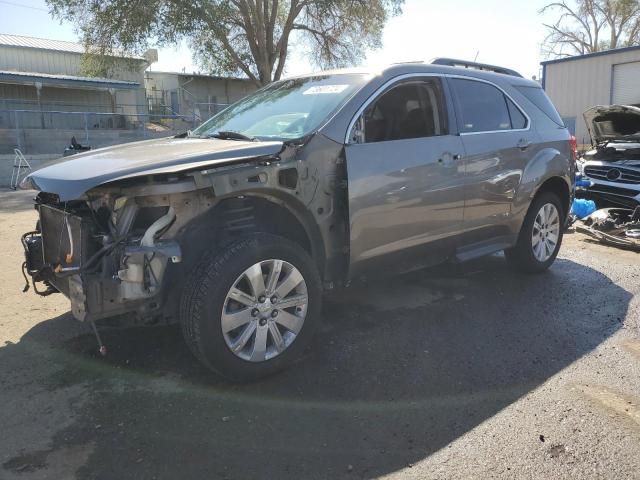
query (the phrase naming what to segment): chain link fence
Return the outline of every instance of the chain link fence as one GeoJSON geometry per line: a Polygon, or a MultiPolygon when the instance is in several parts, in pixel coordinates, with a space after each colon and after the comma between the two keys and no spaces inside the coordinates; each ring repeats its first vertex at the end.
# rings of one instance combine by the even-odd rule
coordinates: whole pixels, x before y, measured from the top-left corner
{"type": "Polygon", "coordinates": [[[115,113],[51,110],[46,111],[32,110],[0,110],[0,154],[12,153],[15,147],[27,155],[61,153],[69,143],[72,136],[79,142],[94,148],[150,138],[174,135],[194,128],[202,122],[194,115],[166,115],[143,113],[115,113]]]}
{"type": "Polygon", "coordinates": [[[200,122],[198,123],[203,123],[218,113],[227,108],[230,104],[216,103],[211,103],[198,102],[193,103],[193,107],[194,117],[200,122]]]}

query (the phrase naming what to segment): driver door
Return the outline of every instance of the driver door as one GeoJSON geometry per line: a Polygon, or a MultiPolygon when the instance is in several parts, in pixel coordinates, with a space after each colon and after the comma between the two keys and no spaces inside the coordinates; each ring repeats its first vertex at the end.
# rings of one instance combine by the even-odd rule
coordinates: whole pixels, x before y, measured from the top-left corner
{"type": "Polygon", "coordinates": [[[393,254],[401,262],[404,253],[404,260],[417,265],[421,261],[420,250],[429,246],[433,241],[443,239],[459,233],[463,223],[465,167],[462,160],[463,147],[459,136],[451,134],[452,130],[443,81],[439,78],[426,76],[398,81],[371,100],[356,121],[349,136],[350,141],[345,148],[348,179],[350,226],[350,260],[352,274],[369,261],[393,254]]]}

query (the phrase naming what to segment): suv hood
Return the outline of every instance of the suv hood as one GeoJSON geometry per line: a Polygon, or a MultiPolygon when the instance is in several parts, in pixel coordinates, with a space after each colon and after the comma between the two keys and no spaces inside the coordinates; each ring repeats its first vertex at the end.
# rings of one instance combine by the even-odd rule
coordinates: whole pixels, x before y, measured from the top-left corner
{"type": "Polygon", "coordinates": [[[583,117],[592,140],[596,145],[606,141],[617,140],[640,140],[640,108],[632,106],[618,105],[612,105],[610,106],[595,106],[583,113],[583,117]]]}
{"type": "Polygon", "coordinates": [[[259,142],[213,139],[167,137],[163,138],[118,145],[90,151],[59,159],[44,165],[27,176],[20,185],[24,188],[34,188],[41,191],[57,194],[61,201],[76,199],[92,188],[108,182],[144,175],[174,173],[187,170],[217,166],[244,161],[251,158],[274,155],[283,149],[283,142],[259,142]]]}

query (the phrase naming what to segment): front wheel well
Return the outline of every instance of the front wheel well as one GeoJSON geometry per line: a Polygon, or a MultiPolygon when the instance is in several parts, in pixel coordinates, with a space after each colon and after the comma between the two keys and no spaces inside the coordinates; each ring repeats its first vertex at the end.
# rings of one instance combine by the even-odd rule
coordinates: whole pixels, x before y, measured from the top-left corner
{"type": "Polygon", "coordinates": [[[321,275],[323,270],[323,252],[320,241],[316,239],[310,229],[295,211],[276,199],[271,200],[260,196],[245,195],[222,200],[216,205],[201,215],[193,219],[186,227],[181,235],[180,243],[189,247],[184,249],[184,260],[186,264],[197,263],[205,252],[227,244],[241,237],[257,233],[266,233],[285,238],[301,246],[316,262],[321,275]]]}
{"type": "Polygon", "coordinates": [[[322,240],[319,233],[314,233],[311,226],[300,217],[304,214],[299,213],[279,199],[271,199],[256,195],[245,195],[223,199],[203,213],[194,218],[181,229],[177,236],[182,252],[182,262],[168,265],[171,272],[167,277],[165,307],[168,316],[176,318],[179,300],[188,277],[205,258],[205,255],[218,253],[238,239],[262,233],[279,236],[297,244],[309,254],[315,263],[322,279],[324,272],[325,257],[322,240]]]}
{"type": "Polygon", "coordinates": [[[570,209],[570,190],[566,181],[560,177],[553,177],[548,179],[540,186],[536,192],[536,197],[546,192],[551,192],[558,196],[562,203],[564,210],[563,212],[565,219],[568,214],[570,209]]]}

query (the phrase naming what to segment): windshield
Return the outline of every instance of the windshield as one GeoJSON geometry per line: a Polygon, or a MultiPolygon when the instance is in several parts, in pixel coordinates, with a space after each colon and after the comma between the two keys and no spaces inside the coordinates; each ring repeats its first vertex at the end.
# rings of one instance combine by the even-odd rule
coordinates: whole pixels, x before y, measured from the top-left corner
{"type": "Polygon", "coordinates": [[[192,136],[215,136],[220,133],[233,132],[244,136],[261,140],[285,140],[303,137],[320,126],[324,120],[347,100],[365,81],[365,74],[340,74],[290,79],[273,83],[238,102],[216,115],[192,132],[192,136]]]}

